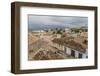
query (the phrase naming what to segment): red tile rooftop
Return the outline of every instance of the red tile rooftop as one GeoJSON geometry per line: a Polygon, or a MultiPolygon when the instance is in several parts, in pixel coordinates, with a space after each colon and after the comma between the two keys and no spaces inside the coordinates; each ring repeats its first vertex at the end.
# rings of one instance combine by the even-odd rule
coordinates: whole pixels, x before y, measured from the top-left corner
{"type": "Polygon", "coordinates": [[[88,46],[84,44],[84,46],[82,43],[76,42],[79,40],[76,41],[71,37],[67,38],[56,38],[52,41],[55,43],[68,47],[81,52],[85,52],[87,47],[88,46]]]}

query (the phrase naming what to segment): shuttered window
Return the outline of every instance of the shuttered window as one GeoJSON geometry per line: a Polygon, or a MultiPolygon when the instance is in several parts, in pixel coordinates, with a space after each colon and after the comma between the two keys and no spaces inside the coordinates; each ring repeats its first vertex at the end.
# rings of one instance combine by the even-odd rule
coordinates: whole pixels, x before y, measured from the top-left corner
{"type": "Polygon", "coordinates": [[[71,50],[71,56],[75,57],[75,51],[73,50],[71,50]]]}
{"type": "Polygon", "coordinates": [[[80,52],[79,54],[79,58],[82,58],[82,54],[80,52]]]}

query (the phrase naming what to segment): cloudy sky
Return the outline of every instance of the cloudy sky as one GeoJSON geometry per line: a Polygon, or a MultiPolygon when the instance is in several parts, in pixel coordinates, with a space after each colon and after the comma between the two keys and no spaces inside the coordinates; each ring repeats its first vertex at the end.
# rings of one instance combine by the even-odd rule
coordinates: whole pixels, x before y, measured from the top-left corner
{"type": "Polygon", "coordinates": [[[88,22],[88,18],[86,17],[78,17],[64,16],[50,16],[36,15],[29,15],[28,18],[28,25],[29,29],[38,30],[43,29],[56,28],[72,27],[78,27],[83,26],[87,26],[88,22]]]}

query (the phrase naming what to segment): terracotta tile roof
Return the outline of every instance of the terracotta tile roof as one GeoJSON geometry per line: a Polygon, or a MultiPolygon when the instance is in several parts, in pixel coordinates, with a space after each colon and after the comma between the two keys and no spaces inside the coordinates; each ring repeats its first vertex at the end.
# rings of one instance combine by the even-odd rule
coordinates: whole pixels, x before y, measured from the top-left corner
{"type": "Polygon", "coordinates": [[[71,37],[67,38],[57,38],[53,40],[53,42],[59,44],[73,49],[81,52],[85,52],[87,47],[86,46],[88,45],[83,46],[83,44],[76,41],[73,41],[75,40],[71,37]]]}
{"type": "Polygon", "coordinates": [[[28,43],[29,45],[33,43],[39,39],[35,36],[31,34],[33,33],[29,33],[28,36],[28,43]]]}

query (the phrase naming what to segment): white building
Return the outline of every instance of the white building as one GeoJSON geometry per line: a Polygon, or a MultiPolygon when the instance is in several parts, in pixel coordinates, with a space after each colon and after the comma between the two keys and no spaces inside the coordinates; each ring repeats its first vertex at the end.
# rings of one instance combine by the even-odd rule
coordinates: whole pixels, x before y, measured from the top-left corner
{"type": "Polygon", "coordinates": [[[70,55],[76,58],[88,58],[88,53],[86,52],[88,52],[87,48],[86,51],[84,53],[77,50],[72,49],[67,47],[63,47],[65,48],[65,52],[69,55],[70,55]]]}

